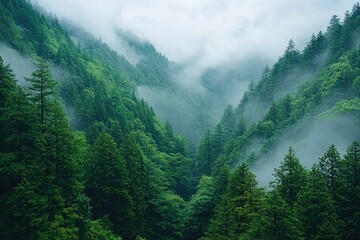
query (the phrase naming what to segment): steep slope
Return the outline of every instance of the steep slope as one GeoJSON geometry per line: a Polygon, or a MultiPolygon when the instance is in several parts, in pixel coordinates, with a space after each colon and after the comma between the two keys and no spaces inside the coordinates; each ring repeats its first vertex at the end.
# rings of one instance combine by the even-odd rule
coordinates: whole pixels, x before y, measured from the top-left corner
{"type": "Polygon", "coordinates": [[[185,140],[173,131],[169,124],[162,124],[145,101],[137,99],[134,94],[137,72],[125,60],[121,60],[115,52],[104,51],[97,49],[100,54],[95,54],[72,40],[70,34],[61,27],[57,20],[45,16],[36,11],[27,0],[1,0],[0,5],[0,39],[1,43],[14,49],[34,62],[34,74],[26,78],[45,79],[37,73],[46,73],[44,77],[51,79],[50,69],[56,68],[60,74],[56,74],[57,91],[49,90],[49,96],[37,103],[38,96],[28,96],[25,92],[34,92],[34,86],[24,90],[16,86],[10,68],[2,63],[1,88],[1,140],[0,169],[0,176],[5,186],[1,188],[1,209],[9,209],[0,221],[2,235],[7,239],[48,239],[57,234],[59,238],[66,239],[88,238],[92,239],[116,237],[110,233],[114,232],[125,239],[134,239],[137,235],[155,239],[169,238],[176,239],[180,232],[179,220],[180,214],[179,208],[172,212],[172,205],[182,205],[184,201],[177,194],[187,198],[192,191],[190,168],[191,161],[187,156],[187,148],[185,140]],[[41,126],[48,126],[39,128],[37,106],[44,110],[42,102],[54,102],[54,106],[41,112],[41,126]],[[62,108],[72,115],[73,129],[80,131],[75,133],[70,130],[62,108]],[[18,145],[17,139],[26,135],[26,141],[18,145]],[[108,64],[111,57],[117,64],[108,64]],[[28,208],[34,212],[21,211],[28,208]],[[21,169],[29,169],[21,174],[21,169]],[[19,109],[14,107],[19,103],[19,109]],[[31,171],[38,166],[37,170],[31,171]]]}
{"type": "Polygon", "coordinates": [[[259,72],[260,69],[254,69],[249,66],[259,66],[252,64],[244,64],[239,70],[239,64],[234,63],[203,70],[198,77],[191,76],[196,74],[191,74],[187,73],[189,66],[171,62],[164,56],[156,50],[152,44],[138,38],[130,32],[125,32],[120,30],[116,30],[116,40],[111,44],[111,48],[107,45],[84,31],[68,22],[64,21],[61,24],[69,31],[71,38],[81,46],[83,50],[96,57],[114,68],[121,68],[125,72],[129,79],[136,87],[136,95],[140,98],[144,98],[152,106],[159,117],[164,121],[168,121],[174,128],[178,132],[185,136],[191,146],[196,145],[203,133],[209,128],[213,127],[216,122],[220,119],[222,109],[230,102],[235,102],[228,97],[233,95],[237,102],[239,99],[237,91],[241,91],[246,88],[251,79],[256,79],[255,72],[259,72]],[[197,82],[189,85],[183,83],[188,81],[197,82]]]}
{"type": "Polygon", "coordinates": [[[267,170],[277,165],[290,144],[297,148],[301,158],[307,159],[307,165],[311,165],[317,157],[325,150],[328,145],[335,143],[343,150],[353,141],[359,139],[359,108],[358,104],[359,94],[358,82],[359,70],[359,19],[360,9],[357,3],[350,12],[346,13],[343,23],[336,15],[332,18],[326,33],[321,32],[312,36],[305,49],[301,52],[295,48],[295,43],[291,40],[285,52],[272,67],[266,67],[263,72],[261,80],[256,84],[251,84],[237,107],[228,106],[218,126],[206,134],[199,145],[197,153],[197,167],[199,174],[217,174],[220,167],[225,163],[235,166],[244,161],[250,163],[262,177],[261,181],[264,185],[271,177],[267,170]]]}

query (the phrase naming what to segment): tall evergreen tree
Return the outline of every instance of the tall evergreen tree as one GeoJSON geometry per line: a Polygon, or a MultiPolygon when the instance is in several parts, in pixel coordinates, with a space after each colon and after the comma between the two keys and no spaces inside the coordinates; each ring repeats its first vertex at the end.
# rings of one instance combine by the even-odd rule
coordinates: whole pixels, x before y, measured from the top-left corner
{"type": "Polygon", "coordinates": [[[54,95],[57,82],[53,80],[50,71],[49,66],[44,59],[38,58],[34,63],[35,70],[32,74],[32,77],[27,79],[30,83],[31,96],[33,101],[37,106],[39,110],[39,116],[41,127],[41,131],[43,134],[45,130],[44,123],[45,125],[46,112],[49,107],[49,98],[54,95]]]}
{"type": "Polygon", "coordinates": [[[341,160],[340,155],[335,145],[331,145],[328,149],[326,153],[319,159],[319,168],[325,179],[328,187],[333,197],[337,198],[337,191],[339,187],[340,182],[339,175],[341,160]]]}
{"type": "Polygon", "coordinates": [[[250,228],[244,236],[243,239],[250,240],[254,239],[261,240],[273,239],[274,240],[289,240],[287,239],[298,240],[303,239],[299,221],[294,213],[285,202],[277,191],[271,191],[267,196],[264,205],[255,218],[253,223],[250,228]]]}
{"type": "Polygon", "coordinates": [[[213,211],[213,203],[214,183],[213,178],[208,176],[203,176],[200,180],[197,189],[196,193],[190,199],[187,206],[184,210],[184,239],[194,240],[198,239],[203,235],[207,225],[212,215],[213,211]]]}
{"type": "Polygon", "coordinates": [[[263,197],[262,190],[258,188],[255,176],[249,169],[248,165],[244,163],[241,163],[230,176],[226,191],[222,197],[218,205],[216,206],[214,215],[207,229],[205,239],[236,239],[247,231],[250,227],[256,214],[259,210],[261,206],[263,197]]]}
{"type": "Polygon", "coordinates": [[[355,141],[348,148],[344,157],[344,159],[341,165],[340,176],[341,180],[340,185],[340,199],[339,203],[340,211],[340,215],[344,222],[343,231],[343,239],[356,240],[360,235],[360,146],[359,142],[355,141]]]}
{"type": "Polygon", "coordinates": [[[328,188],[325,180],[318,168],[318,166],[314,166],[310,173],[307,181],[302,190],[300,191],[296,207],[299,218],[302,224],[305,239],[333,240],[340,240],[340,220],[336,211],[336,207],[328,188]]]}
{"type": "Polygon", "coordinates": [[[304,168],[301,164],[299,160],[295,155],[295,151],[290,146],[288,152],[285,156],[284,160],[280,165],[279,169],[275,169],[275,175],[274,187],[280,194],[285,201],[292,206],[297,200],[297,195],[303,186],[306,180],[306,172],[304,168]]]}
{"type": "Polygon", "coordinates": [[[211,134],[210,130],[208,130],[199,144],[196,153],[197,174],[200,176],[205,175],[210,176],[212,171],[213,166],[213,162],[212,151],[213,153],[212,147],[211,134]]]}
{"type": "Polygon", "coordinates": [[[148,229],[148,224],[146,220],[146,212],[147,212],[150,189],[149,175],[148,171],[146,167],[145,157],[143,154],[139,145],[136,141],[136,137],[135,133],[131,132],[126,135],[124,151],[123,154],[126,164],[129,176],[129,193],[133,201],[133,205],[132,209],[133,215],[129,223],[131,227],[132,231],[130,236],[134,237],[137,235],[141,236],[145,236],[148,229]]]}
{"type": "Polygon", "coordinates": [[[86,192],[91,199],[91,205],[93,209],[94,218],[99,218],[107,215],[114,225],[115,232],[126,235],[130,229],[127,229],[130,220],[133,216],[132,209],[133,208],[131,199],[128,192],[129,178],[126,166],[124,160],[120,157],[120,153],[114,140],[108,133],[102,132],[97,138],[92,148],[90,161],[87,173],[86,192]]]}

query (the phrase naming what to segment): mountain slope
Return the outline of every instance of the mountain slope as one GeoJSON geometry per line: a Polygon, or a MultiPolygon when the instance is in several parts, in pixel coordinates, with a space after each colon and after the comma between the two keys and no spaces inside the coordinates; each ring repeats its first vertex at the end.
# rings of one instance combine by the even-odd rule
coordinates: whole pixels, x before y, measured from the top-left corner
{"type": "Polygon", "coordinates": [[[1,78],[1,84],[8,80],[11,84],[2,86],[1,124],[2,146],[0,157],[1,167],[0,175],[6,187],[2,187],[0,200],[2,209],[10,209],[1,219],[1,233],[7,239],[48,239],[62,231],[63,235],[57,236],[63,239],[95,239],[103,237],[116,239],[114,232],[125,239],[134,239],[136,235],[152,238],[175,238],[180,234],[179,225],[180,211],[170,211],[175,199],[180,206],[184,201],[177,193],[188,199],[192,191],[192,184],[190,178],[190,160],[187,156],[187,148],[185,140],[173,131],[169,124],[162,124],[145,101],[137,99],[134,94],[137,72],[114,52],[103,58],[101,54],[94,54],[72,40],[70,34],[61,27],[56,19],[43,15],[36,11],[28,1],[18,0],[14,1],[2,0],[0,4],[0,41],[35,62],[34,73],[44,71],[50,78],[50,69],[56,68],[60,72],[55,79],[58,83],[57,92],[44,101],[54,102],[54,108],[44,111],[45,123],[51,126],[59,126],[59,132],[50,132],[39,130],[37,122],[37,102],[25,93],[33,89],[22,89],[16,86],[10,68],[2,64],[1,68],[5,73],[1,78]],[[28,119],[23,115],[9,122],[9,118],[17,108],[10,104],[15,97],[22,101],[20,107],[28,106],[28,119]],[[18,136],[17,130],[34,140],[27,142],[20,148],[16,147],[18,136]],[[72,116],[73,128],[81,132],[70,132],[62,107],[72,116]],[[123,65],[109,64],[111,57],[123,65]],[[18,130],[17,123],[26,124],[26,128],[18,130]],[[27,211],[21,211],[22,208],[35,210],[27,215],[27,211]],[[24,168],[31,169],[23,173],[17,171],[24,168]],[[29,171],[39,165],[36,173],[29,171]],[[113,201],[118,201],[114,213],[113,201]],[[20,156],[21,162],[16,159],[11,156],[20,156]],[[5,217],[11,215],[12,223],[5,217]],[[27,156],[28,161],[22,158],[23,154],[27,156]],[[53,187],[43,186],[47,182],[53,187]],[[15,131],[7,131],[5,126],[15,131]],[[69,182],[66,177],[75,180],[69,182]]]}
{"type": "MultiPolygon", "coordinates": [[[[251,84],[237,107],[228,106],[219,125],[211,131],[210,138],[206,134],[199,146],[197,157],[198,172],[218,173],[217,167],[227,163],[234,166],[243,161],[250,162],[261,174],[267,167],[276,167],[280,156],[284,155],[288,146],[293,145],[300,149],[301,157],[316,159],[317,155],[324,151],[328,145],[335,143],[343,149],[353,141],[358,139],[359,127],[359,113],[357,104],[359,95],[358,83],[359,67],[359,60],[358,35],[360,30],[357,24],[360,12],[359,4],[355,4],[351,13],[347,12],[343,23],[336,15],[332,18],[326,33],[319,32],[317,35],[313,35],[305,48],[302,52],[296,49],[294,42],[290,41],[284,53],[272,67],[266,67],[263,72],[261,80],[256,84],[251,84]],[[215,145],[221,138],[221,147],[206,148],[206,146],[215,145]],[[214,166],[209,169],[204,169],[204,166],[214,166]]],[[[267,173],[263,183],[271,177],[267,173]]],[[[309,166],[315,160],[309,160],[309,166]]]]}

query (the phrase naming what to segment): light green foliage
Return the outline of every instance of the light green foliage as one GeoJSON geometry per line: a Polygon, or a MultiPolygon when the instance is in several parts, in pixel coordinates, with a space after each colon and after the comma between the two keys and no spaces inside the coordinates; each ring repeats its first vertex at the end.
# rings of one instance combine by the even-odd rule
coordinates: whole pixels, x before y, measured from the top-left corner
{"type": "Polygon", "coordinates": [[[322,96],[325,96],[330,94],[332,89],[336,87],[342,88],[348,86],[349,82],[351,82],[354,76],[353,75],[353,71],[348,58],[346,57],[342,57],[338,62],[331,65],[325,76],[323,76],[323,80],[321,86],[321,90],[322,96]]]}
{"type": "Polygon", "coordinates": [[[135,67],[100,41],[86,35],[79,37],[81,44],[75,44],[56,19],[39,14],[27,0],[0,0],[0,41],[35,59],[35,71],[29,79],[31,85],[27,92],[16,85],[11,69],[0,60],[0,202],[0,233],[2,239],[156,239],[164,240],[185,239],[316,239],[359,239],[359,143],[352,143],[343,160],[332,145],[320,160],[319,169],[304,170],[291,148],[275,174],[274,190],[268,192],[258,187],[255,176],[246,164],[236,165],[247,158],[251,164],[269,152],[287,130],[291,129],[305,118],[339,113],[359,117],[359,72],[360,52],[352,43],[359,30],[360,7],[358,3],[341,23],[336,15],[332,18],[327,32],[314,35],[302,53],[291,39],[283,54],[273,66],[266,67],[259,82],[252,83],[237,107],[228,106],[216,128],[207,132],[198,146],[194,162],[189,157],[185,140],[173,131],[170,123],[162,124],[148,103],[135,97],[135,83],[162,86],[167,86],[169,62],[150,45],[130,38],[125,41],[147,56],[135,67]],[[62,69],[63,75],[58,89],[50,74],[50,63],[62,69]],[[72,109],[75,124],[70,128],[62,105],[72,109]],[[196,194],[191,195],[197,182],[196,194]],[[57,100],[61,96],[62,104],[57,100]]]}
{"type": "Polygon", "coordinates": [[[337,115],[341,115],[354,113],[359,115],[360,113],[360,98],[357,97],[349,100],[342,100],[336,103],[334,107],[329,110],[325,112],[324,112],[318,116],[317,117],[318,119],[334,117],[332,116],[337,115]]]}
{"type": "Polygon", "coordinates": [[[109,229],[109,224],[108,220],[104,219],[99,219],[97,220],[91,221],[90,226],[89,232],[87,233],[86,238],[88,240],[105,240],[103,239],[112,240],[122,240],[122,238],[115,235],[109,229]]]}
{"type": "Polygon", "coordinates": [[[212,200],[214,189],[214,181],[212,177],[207,176],[203,176],[200,180],[199,184],[198,184],[196,193],[192,196],[184,210],[184,239],[197,239],[202,236],[210,218],[212,214],[213,205],[212,200]]]}

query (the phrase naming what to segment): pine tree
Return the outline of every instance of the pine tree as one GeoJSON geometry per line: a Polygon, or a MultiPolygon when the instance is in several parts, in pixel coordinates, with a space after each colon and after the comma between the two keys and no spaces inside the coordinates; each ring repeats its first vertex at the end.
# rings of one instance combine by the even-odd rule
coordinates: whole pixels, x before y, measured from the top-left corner
{"type": "Polygon", "coordinates": [[[358,239],[360,235],[360,146],[359,142],[355,141],[348,148],[344,157],[344,159],[341,165],[340,174],[341,181],[340,192],[340,199],[339,203],[340,209],[340,216],[344,222],[343,231],[343,239],[347,239],[352,240],[358,239]]]}
{"type": "Polygon", "coordinates": [[[298,195],[299,195],[296,207],[297,212],[302,225],[303,232],[306,239],[332,240],[331,239],[337,240],[341,239],[339,230],[341,225],[336,210],[335,204],[330,193],[325,180],[318,168],[318,166],[314,166],[311,171],[305,185],[298,195]]]}
{"type": "Polygon", "coordinates": [[[224,137],[223,130],[221,124],[218,124],[215,129],[215,130],[212,143],[212,149],[211,154],[213,161],[217,161],[216,160],[221,153],[222,153],[224,145],[224,137]]]}
{"type": "Polygon", "coordinates": [[[91,157],[87,173],[88,178],[86,182],[86,193],[91,199],[91,205],[93,209],[94,218],[98,218],[107,215],[114,225],[114,230],[119,233],[127,234],[128,229],[127,229],[130,219],[133,215],[132,210],[132,202],[128,192],[129,178],[126,166],[124,160],[120,157],[120,153],[114,140],[109,134],[103,132],[96,139],[91,151],[91,157]]]}
{"type": "Polygon", "coordinates": [[[334,15],[330,20],[330,24],[327,28],[329,46],[332,57],[335,59],[339,57],[344,49],[343,48],[343,28],[340,22],[340,18],[336,15],[334,15]]]}
{"type": "Polygon", "coordinates": [[[335,199],[336,201],[337,197],[337,191],[339,187],[340,182],[339,181],[339,175],[341,160],[340,155],[335,145],[331,145],[328,149],[326,153],[319,159],[319,168],[321,172],[325,179],[327,185],[332,195],[335,199]]]}
{"type": "Polygon", "coordinates": [[[230,176],[229,182],[227,186],[226,192],[222,197],[219,203],[216,207],[214,215],[210,222],[209,226],[208,226],[205,239],[238,239],[238,237],[246,232],[249,228],[256,214],[259,210],[261,206],[263,197],[262,190],[258,188],[255,176],[249,169],[248,165],[244,163],[241,163],[230,176]]]}
{"type": "Polygon", "coordinates": [[[149,174],[146,165],[145,158],[138,143],[137,142],[135,133],[131,132],[127,134],[125,141],[125,145],[123,155],[126,162],[129,178],[129,193],[133,201],[133,205],[132,210],[133,214],[132,218],[129,223],[131,227],[131,238],[137,235],[142,236],[146,236],[147,229],[146,212],[147,212],[150,189],[149,174]]]}
{"type": "Polygon", "coordinates": [[[254,239],[261,240],[266,240],[270,239],[277,240],[289,240],[287,239],[298,240],[303,239],[299,221],[294,213],[285,202],[277,191],[273,191],[267,194],[264,205],[255,218],[250,228],[244,236],[243,239],[246,240],[250,240],[254,239]]]}
{"type": "Polygon", "coordinates": [[[32,100],[37,106],[39,110],[39,121],[42,133],[46,132],[45,131],[46,112],[49,107],[49,101],[50,97],[54,95],[57,82],[53,80],[50,71],[49,66],[44,59],[38,58],[36,62],[34,62],[35,71],[32,73],[32,77],[25,79],[30,82],[30,88],[32,100]]]}
{"type": "Polygon", "coordinates": [[[209,129],[205,134],[205,135],[199,144],[196,153],[196,157],[197,167],[196,165],[197,171],[199,176],[205,175],[210,176],[212,171],[213,166],[212,147],[211,134],[209,129]]]}
{"type": "Polygon", "coordinates": [[[212,198],[214,190],[214,182],[212,177],[207,176],[203,176],[200,180],[197,189],[196,193],[192,196],[184,210],[184,239],[194,240],[198,239],[203,235],[207,225],[212,215],[213,211],[213,205],[212,198]]]}
{"type": "Polygon", "coordinates": [[[279,192],[279,193],[286,202],[292,206],[297,200],[297,195],[303,186],[306,180],[306,172],[304,168],[301,164],[299,160],[295,155],[295,151],[290,146],[287,154],[286,154],[283,162],[281,162],[279,169],[275,169],[275,180],[273,183],[275,190],[279,192]]]}

